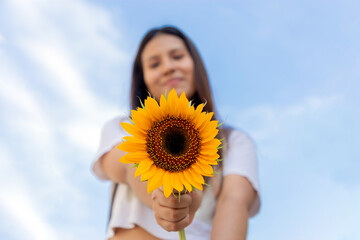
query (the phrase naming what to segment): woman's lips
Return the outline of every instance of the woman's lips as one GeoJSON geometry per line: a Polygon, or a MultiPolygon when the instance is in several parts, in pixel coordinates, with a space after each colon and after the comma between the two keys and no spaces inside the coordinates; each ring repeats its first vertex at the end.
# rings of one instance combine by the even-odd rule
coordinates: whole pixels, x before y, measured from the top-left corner
{"type": "Polygon", "coordinates": [[[167,80],[165,84],[165,86],[169,86],[171,87],[176,85],[183,80],[180,78],[173,78],[168,80],[167,80]]]}

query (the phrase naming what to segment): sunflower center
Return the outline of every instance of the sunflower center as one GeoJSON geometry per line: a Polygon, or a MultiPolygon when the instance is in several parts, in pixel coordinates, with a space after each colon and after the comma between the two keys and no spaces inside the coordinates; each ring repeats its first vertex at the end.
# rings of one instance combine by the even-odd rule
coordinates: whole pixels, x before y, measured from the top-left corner
{"type": "Polygon", "coordinates": [[[182,129],[178,127],[170,127],[166,129],[162,135],[163,143],[163,147],[166,152],[174,156],[178,156],[184,154],[188,149],[189,145],[189,141],[187,131],[182,129]]]}
{"type": "Polygon", "coordinates": [[[179,172],[188,168],[196,161],[200,151],[200,139],[198,130],[196,130],[191,122],[185,119],[178,117],[169,116],[153,124],[147,135],[147,151],[156,166],[171,172],[179,172]]]}

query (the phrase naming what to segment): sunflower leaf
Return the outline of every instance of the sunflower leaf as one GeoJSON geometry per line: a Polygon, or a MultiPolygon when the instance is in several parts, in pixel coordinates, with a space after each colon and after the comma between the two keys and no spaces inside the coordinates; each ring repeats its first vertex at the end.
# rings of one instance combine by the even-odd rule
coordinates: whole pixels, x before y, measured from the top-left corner
{"type": "Polygon", "coordinates": [[[140,97],[138,96],[140,103],[143,109],[145,109],[145,107],[140,97]]]}
{"type": "Polygon", "coordinates": [[[220,139],[218,140],[221,141],[221,142],[225,140],[225,138],[220,139]]]}
{"type": "Polygon", "coordinates": [[[223,159],[216,159],[217,162],[219,162],[223,161],[223,159]]]}
{"type": "Polygon", "coordinates": [[[151,94],[148,90],[147,93],[148,91],[148,96],[152,98],[151,94]]]}
{"type": "Polygon", "coordinates": [[[174,192],[172,192],[172,194],[174,197],[179,199],[178,201],[180,202],[180,195],[181,195],[179,191],[178,193],[178,197],[176,196],[174,192]]]}
{"type": "Polygon", "coordinates": [[[193,99],[189,101],[189,106],[190,108],[193,104],[193,99]]]}
{"type": "Polygon", "coordinates": [[[204,101],[204,106],[202,107],[205,107],[207,103],[207,101],[204,97],[205,103],[204,101]]]}
{"type": "Polygon", "coordinates": [[[134,121],[129,117],[128,116],[128,120],[134,124],[134,121]]]}
{"type": "Polygon", "coordinates": [[[223,122],[219,124],[218,123],[217,128],[224,124],[224,122],[223,122]]]}
{"type": "Polygon", "coordinates": [[[221,149],[227,146],[227,143],[226,143],[222,145],[217,147],[217,149],[221,149]]]}
{"type": "Polygon", "coordinates": [[[130,168],[134,168],[139,166],[139,164],[138,163],[134,163],[134,165],[130,168]]]}

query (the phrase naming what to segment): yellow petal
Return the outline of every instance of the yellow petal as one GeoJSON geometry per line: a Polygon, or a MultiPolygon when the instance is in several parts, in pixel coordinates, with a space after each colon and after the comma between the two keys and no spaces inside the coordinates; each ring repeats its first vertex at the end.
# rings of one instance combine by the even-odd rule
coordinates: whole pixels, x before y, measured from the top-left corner
{"type": "Polygon", "coordinates": [[[204,179],[203,176],[194,169],[191,168],[191,167],[187,170],[189,170],[192,176],[195,181],[200,183],[202,184],[204,183],[204,179]]]}
{"type": "Polygon", "coordinates": [[[188,169],[183,171],[184,175],[184,176],[189,183],[193,186],[201,190],[202,190],[202,184],[196,181],[193,177],[189,170],[191,169],[188,169]]]}
{"type": "Polygon", "coordinates": [[[162,117],[160,108],[156,100],[150,97],[148,97],[145,101],[145,108],[148,114],[151,114],[152,118],[153,121],[157,121],[161,119],[161,117],[162,117]]]}
{"type": "Polygon", "coordinates": [[[153,176],[155,173],[156,175],[156,170],[157,166],[156,168],[155,164],[152,164],[150,168],[145,172],[141,175],[141,181],[143,181],[147,180],[153,176]]]}
{"type": "Polygon", "coordinates": [[[130,136],[124,136],[123,139],[124,140],[134,143],[146,144],[146,139],[143,139],[130,136]]]}
{"type": "Polygon", "coordinates": [[[131,135],[140,138],[146,139],[147,136],[145,132],[141,129],[132,124],[124,122],[122,122],[120,123],[124,130],[130,134],[131,135]]]}
{"type": "Polygon", "coordinates": [[[204,120],[206,116],[206,112],[203,112],[200,114],[195,118],[194,118],[193,122],[196,124],[194,124],[196,129],[198,129],[201,123],[203,123],[204,120]]]}
{"type": "Polygon", "coordinates": [[[183,172],[180,172],[179,177],[182,184],[184,185],[188,192],[191,192],[192,191],[192,187],[190,183],[189,183],[185,177],[183,172]]]}
{"type": "Polygon", "coordinates": [[[199,165],[193,164],[192,164],[191,168],[195,171],[199,173],[204,176],[211,176],[211,175],[206,173],[199,165]]]}
{"type": "Polygon", "coordinates": [[[179,102],[179,108],[180,116],[185,119],[189,118],[188,117],[188,114],[189,102],[187,98],[186,97],[185,92],[183,92],[180,97],[179,102]]]}
{"type": "Polygon", "coordinates": [[[215,138],[205,143],[202,143],[201,145],[201,149],[208,148],[217,148],[221,143],[221,141],[219,139],[215,138]]]}
{"type": "Polygon", "coordinates": [[[199,183],[195,183],[194,185],[193,183],[193,186],[202,191],[203,189],[203,185],[199,183]]]}
{"type": "Polygon", "coordinates": [[[181,192],[183,189],[183,185],[180,181],[179,177],[179,173],[177,172],[173,172],[175,173],[171,173],[172,186],[178,191],[181,192]]]}
{"type": "Polygon", "coordinates": [[[130,159],[134,161],[138,160],[140,161],[146,159],[150,158],[149,157],[149,154],[145,151],[141,151],[139,152],[133,152],[129,153],[126,155],[129,159],[132,158],[130,159]]]}
{"type": "Polygon", "coordinates": [[[178,97],[176,92],[175,89],[172,89],[169,94],[167,100],[168,106],[168,110],[170,114],[170,115],[177,116],[179,115],[178,106],[178,97]]]}
{"type": "Polygon", "coordinates": [[[142,129],[143,131],[147,132],[148,128],[149,130],[151,126],[151,120],[147,118],[145,114],[143,113],[144,109],[140,108],[137,109],[139,110],[131,110],[131,115],[132,119],[137,127],[142,129]]]}
{"type": "Polygon", "coordinates": [[[168,198],[171,194],[173,190],[173,188],[171,184],[170,173],[167,171],[165,171],[163,178],[163,189],[165,197],[168,198]]]}
{"type": "Polygon", "coordinates": [[[216,161],[217,159],[210,158],[206,158],[209,156],[199,156],[198,159],[198,161],[200,161],[205,164],[216,165],[218,165],[218,162],[216,161]]]}
{"type": "MultiPolygon", "coordinates": [[[[200,132],[200,136],[202,143],[205,143],[215,138],[219,131],[218,129],[211,129],[204,131],[200,132]]],[[[215,122],[217,122],[216,120],[215,122]]]]}
{"type": "Polygon", "coordinates": [[[141,161],[138,166],[135,172],[135,177],[136,177],[144,173],[149,170],[149,168],[153,165],[153,161],[149,159],[145,159],[141,161]]]}
{"type": "Polygon", "coordinates": [[[164,96],[165,95],[161,95],[160,100],[160,108],[162,116],[162,117],[166,117],[170,114],[169,113],[167,110],[167,102],[164,96]]]}
{"type": "Polygon", "coordinates": [[[213,172],[214,172],[213,167],[212,167],[208,164],[202,163],[201,161],[197,161],[194,165],[200,168],[203,172],[204,174],[205,172],[205,176],[212,176],[213,172]]]}
{"type": "Polygon", "coordinates": [[[159,168],[156,169],[156,174],[155,174],[148,180],[147,189],[148,193],[149,193],[158,188],[162,185],[163,181],[163,176],[165,172],[163,169],[159,168]]]}
{"type": "Polygon", "coordinates": [[[204,105],[205,104],[199,104],[194,112],[194,113],[191,119],[192,120],[196,119],[201,113],[203,109],[204,105]]]}
{"type": "Polygon", "coordinates": [[[217,127],[218,121],[214,120],[215,121],[212,121],[207,124],[206,128],[201,129],[201,130],[199,129],[200,134],[203,138],[216,130],[218,130],[217,127]]]}
{"type": "Polygon", "coordinates": [[[138,163],[143,160],[149,158],[149,157],[148,153],[144,151],[139,151],[141,152],[131,152],[125,155],[121,158],[118,160],[124,163],[138,163]]]}
{"type": "Polygon", "coordinates": [[[220,155],[219,154],[209,155],[205,155],[201,153],[200,153],[198,157],[198,158],[205,159],[216,160],[220,158],[220,155]]]}
{"type": "Polygon", "coordinates": [[[200,132],[202,130],[209,125],[214,113],[213,112],[209,112],[211,113],[206,114],[204,118],[204,120],[203,118],[201,123],[199,120],[199,124],[196,125],[196,128],[198,128],[200,132]]]}
{"type": "Polygon", "coordinates": [[[195,109],[194,106],[190,106],[192,107],[187,108],[187,112],[186,119],[191,119],[194,114],[195,109]]]}
{"type": "Polygon", "coordinates": [[[127,154],[123,156],[118,160],[121,162],[127,164],[135,163],[136,162],[130,161],[131,160],[127,159],[127,155],[129,154],[127,154]]]}
{"type": "Polygon", "coordinates": [[[201,147],[201,153],[204,155],[213,155],[217,153],[218,151],[217,147],[201,147]]]}
{"type": "Polygon", "coordinates": [[[137,111],[142,117],[142,118],[145,124],[146,122],[147,126],[147,129],[151,128],[151,125],[152,127],[154,121],[151,118],[151,117],[146,110],[142,108],[138,108],[137,111]]]}
{"type": "Polygon", "coordinates": [[[128,141],[124,141],[126,142],[122,142],[119,146],[118,144],[117,148],[125,152],[131,152],[146,151],[146,146],[145,144],[135,143],[128,141]]]}

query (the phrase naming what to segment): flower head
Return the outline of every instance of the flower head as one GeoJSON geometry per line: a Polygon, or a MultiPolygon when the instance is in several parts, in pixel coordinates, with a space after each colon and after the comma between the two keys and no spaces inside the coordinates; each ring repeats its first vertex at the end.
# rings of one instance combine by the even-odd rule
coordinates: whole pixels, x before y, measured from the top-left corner
{"type": "Polygon", "coordinates": [[[217,129],[218,121],[212,120],[213,112],[207,113],[203,111],[204,104],[200,104],[196,108],[190,103],[183,92],[179,98],[173,88],[166,99],[163,94],[160,99],[160,104],[150,96],[146,99],[143,107],[131,111],[131,117],[133,124],[121,122],[121,126],[132,136],[127,136],[122,139],[126,140],[118,146],[119,149],[128,153],[119,160],[124,163],[133,163],[137,166],[135,177],[141,175],[141,181],[148,181],[147,189],[149,193],[155,189],[163,186],[165,196],[168,197],[175,189],[180,192],[186,188],[190,193],[194,187],[202,190],[205,182],[203,176],[213,176],[214,171],[211,165],[218,165],[216,160],[220,157],[217,152],[221,141],[215,138],[219,130],[217,129]]]}

